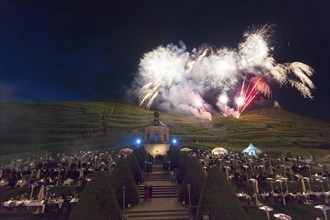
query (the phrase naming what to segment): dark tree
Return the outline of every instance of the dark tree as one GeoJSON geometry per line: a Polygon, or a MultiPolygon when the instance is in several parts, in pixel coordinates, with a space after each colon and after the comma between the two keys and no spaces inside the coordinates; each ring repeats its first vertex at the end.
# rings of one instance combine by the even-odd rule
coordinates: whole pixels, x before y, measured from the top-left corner
{"type": "Polygon", "coordinates": [[[140,167],[140,169],[144,169],[144,160],[142,156],[141,150],[135,148],[133,152],[136,157],[137,160],[140,167]]]}
{"type": "Polygon", "coordinates": [[[208,215],[210,219],[215,220],[244,220],[248,218],[232,187],[225,177],[223,173],[219,167],[213,166],[208,172],[207,176],[204,183],[195,219],[199,220],[203,219],[203,215],[208,215]]]}
{"type": "Polygon", "coordinates": [[[189,158],[187,154],[185,153],[181,153],[180,157],[180,161],[178,166],[176,175],[177,181],[180,185],[182,183],[184,176],[186,172],[187,167],[189,158]]]}
{"type": "Polygon", "coordinates": [[[178,146],[171,145],[167,154],[167,157],[170,162],[171,162],[170,167],[171,170],[173,170],[177,168],[179,163],[180,157],[180,150],[178,146]]]}
{"type": "Polygon", "coordinates": [[[139,200],[139,196],[134,179],[132,175],[131,171],[125,158],[119,158],[112,174],[110,178],[118,203],[121,207],[122,206],[123,200],[123,186],[127,187],[126,188],[125,193],[125,207],[129,204],[133,206],[133,205],[138,204],[139,200]]]}
{"type": "Polygon", "coordinates": [[[93,219],[110,220],[121,219],[121,212],[113,190],[111,184],[109,175],[104,173],[96,173],[92,179],[83,192],[82,192],[78,203],[75,207],[70,216],[70,220],[81,219],[87,219],[85,220],[93,219]]]}
{"type": "Polygon", "coordinates": [[[139,184],[143,182],[142,177],[142,172],[137,159],[134,153],[132,153],[128,155],[126,159],[128,163],[130,169],[136,184],[139,184]]]}
{"type": "Polygon", "coordinates": [[[184,201],[189,202],[189,198],[187,184],[190,184],[191,188],[190,192],[191,204],[192,205],[198,205],[199,200],[204,181],[205,177],[205,175],[200,164],[199,163],[196,158],[192,157],[190,157],[187,164],[187,168],[183,181],[181,185],[181,191],[180,189],[179,199],[181,202],[184,201]]]}

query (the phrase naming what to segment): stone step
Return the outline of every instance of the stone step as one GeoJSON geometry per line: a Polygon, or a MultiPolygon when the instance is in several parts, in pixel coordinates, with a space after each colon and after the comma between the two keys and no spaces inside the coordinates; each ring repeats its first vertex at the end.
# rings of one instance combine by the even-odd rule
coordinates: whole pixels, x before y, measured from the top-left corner
{"type": "Polygon", "coordinates": [[[147,180],[147,182],[151,182],[164,181],[169,181],[169,179],[167,178],[148,178],[144,179],[145,183],[147,180]]]}
{"type": "MultiPolygon", "coordinates": [[[[151,187],[154,189],[176,189],[179,187],[176,185],[164,185],[160,186],[154,185],[151,187]]],[[[144,185],[138,185],[137,188],[143,190],[144,190],[144,185]]]]}
{"type": "MultiPolygon", "coordinates": [[[[178,186],[173,184],[174,185],[159,185],[155,184],[158,182],[153,181],[153,194],[156,198],[158,195],[165,198],[167,193],[169,196],[166,197],[176,197],[177,197],[178,186]]],[[[136,186],[141,198],[143,197],[144,193],[144,185],[143,185],[136,186]]],[[[164,184],[164,181],[161,181],[160,184],[164,184]]]]}
{"type": "Polygon", "coordinates": [[[190,211],[186,209],[172,209],[170,210],[141,210],[133,211],[127,210],[125,214],[128,220],[135,219],[133,220],[144,219],[151,219],[155,220],[160,219],[191,219],[190,211]]]}
{"type": "MultiPolygon", "coordinates": [[[[157,194],[152,196],[154,197],[152,198],[176,198],[179,196],[176,194],[157,194]]],[[[144,195],[140,194],[142,195],[139,195],[140,200],[141,199],[144,199],[144,195]]]]}
{"type": "MultiPolygon", "coordinates": [[[[167,192],[177,192],[178,189],[176,188],[163,188],[157,189],[159,188],[153,188],[152,192],[155,193],[160,192],[158,193],[167,192]]],[[[138,192],[140,193],[144,193],[144,189],[139,189],[138,192]]]]}
{"type": "Polygon", "coordinates": [[[156,178],[162,178],[168,180],[170,180],[170,176],[166,175],[158,174],[153,174],[155,175],[151,174],[152,175],[148,174],[150,175],[146,175],[145,174],[144,179],[148,179],[149,177],[149,179],[156,178]]]}
{"type": "Polygon", "coordinates": [[[191,217],[183,216],[179,217],[181,216],[165,216],[155,217],[151,216],[153,217],[148,218],[150,217],[137,218],[133,217],[134,218],[125,218],[128,220],[190,220],[194,219],[191,217]]]}
{"type": "MultiPolygon", "coordinates": [[[[162,193],[176,193],[177,191],[177,189],[166,189],[162,190],[160,189],[158,190],[152,190],[153,194],[162,193]]],[[[142,194],[144,193],[144,190],[138,190],[139,193],[142,194]]]]}
{"type": "MultiPolygon", "coordinates": [[[[156,192],[167,192],[176,191],[179,189],[176,187],[158,187],[160,188],[156,187],[153,187],[153,190],[151,191],[156,192]]],[[[144,188],[138,188],[139,193],[140,192],[144,192],[144,188]]]]}

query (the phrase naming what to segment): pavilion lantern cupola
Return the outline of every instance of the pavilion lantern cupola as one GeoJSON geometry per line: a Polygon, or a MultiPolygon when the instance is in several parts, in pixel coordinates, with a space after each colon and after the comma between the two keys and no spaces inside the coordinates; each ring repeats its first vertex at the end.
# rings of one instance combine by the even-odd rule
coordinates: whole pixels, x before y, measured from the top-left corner
{"type": "Polygon", "coordinates": [[[154,144],[167,144],[169,141],[169,128],[167,125],[160,121],[158,112],[155,112],[154,115],[154,120],[149,123],[145,128],[145,134],[144,141],[145,143],[154,144]]]}

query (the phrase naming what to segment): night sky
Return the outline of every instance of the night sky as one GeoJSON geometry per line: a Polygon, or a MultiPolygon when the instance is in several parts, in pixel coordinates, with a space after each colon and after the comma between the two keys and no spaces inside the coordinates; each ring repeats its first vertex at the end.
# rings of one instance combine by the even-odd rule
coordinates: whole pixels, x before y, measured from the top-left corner
{"type": "Polygon", "coordinates": [[[314,67],[315,73],[312,79],[317,88],[313,93],[314,97],[312,101],[304,99],[296,90],[289,87],[281,87],[272,84],[273,98],[278,100],[284,109],[330,120],[330,79],[329,75],[330,63],[330,1],[309,1],[305,4],[300,1],[241,1],[206,1],[54,1],[41,0],[37,1],[1,1],[0,3],[1,10],[0,47],[1,101],[58,101],[81,100],[127,100],[126,91],[137,72],[139,60],[143,54],[161,45],[183,41],[187,46],[189,51],[204,44],[216,47],[228,46],[234,49],[243,38],[243,34],[251,25],[275,24],[274,33],[270,43],[275,47],[274,58],[280,63],[300,61],[314,67]]]}

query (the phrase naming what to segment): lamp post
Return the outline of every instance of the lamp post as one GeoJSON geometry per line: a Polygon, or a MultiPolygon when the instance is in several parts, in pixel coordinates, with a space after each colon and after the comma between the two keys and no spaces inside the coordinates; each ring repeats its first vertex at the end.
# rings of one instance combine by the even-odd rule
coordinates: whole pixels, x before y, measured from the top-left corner
{"type": "Polygon", "coordinates": [[[32,194],[33,196],[34,187],[37,186],[33,183],[32,185],[31,183],[31,186],[32,190],[31,188],[30,201],[32,198],[32,194]]]}
{"type": "Polygon", "coordinates": [[[307,181],[309,189],[309,191],[311,191],[310,180],[310,178],[306,177],[303,178],[307,181]]]}
{"type": "Polygon", "coordinates": [[[48,198],[48,194],[50,187],[48,184],[46,187],[46,201],[48,198]]]}
{"type": "Polygon", "coordinates": [[[125,198],[126,186],[124,185],[122,186],[123,198],[123,205],[122,203],[123,213],[125,210],[125,198]]]}
{"type": "Polygon", "coordinates": [[[328,220],[327,217],[326,211],[329,210],[330,210],[330,207],[328,206],[322,205],[318,205],[313,207],[320,209],[322,212],[323,210],[323,212],[325,219],[326,220],[328,220]]]}
{"type": "Polygon", "coordinates": [[[248,179],[248,166],[246,165],[242,166],[245,168],[245,171],[247,179],[248,179]]]}
{"type": "Polygon", "coordinates": [[[191,207],[191,193],[190,195],[191,188],[191,184],[189,183],[187,183],[188,196],[189,200],[189,207],[191,207]]]}
{"type": "Polygon", "coordinates": [[[326,180],[328,188],[329,192],[330,191],[329,180],[329,178],[327,177],[322,177],[323,180],[326,180]]]}
{"type": "Polygon", "coordinates": [[[281,191],[283,203],[283,205],[287,205],[286,204],[284,196],[282,184],[283,180],[282,179],[279,179],[275,181],[280,183],[280,185],[281,191]]]}
{"type": "Polygon", "coordinates": [[[322,178],[318,178],[320,179],[316,179],[319,183],[320,181],[322,192],[324,192],[323,183],[323,182],[322,178]]]}
{"type": "Polygon", "coordinates": [[[258,194],[259,192],[258,187],[257,183],[258,184],[257,180],[253,178],[249,179],[253,184],[255,199],[256,197],[256,203],[258,204],[259,203],[258,198],[258,194]]]}
{"type": "Polygon", "coordinates": [[[288,193],[289,192],[288,187],[287,180],[289,179],[287,177],[284,177],[280,179],[285,182],[286,188],[286,193],[288,193]]]}
{"type": "Polygon", "coordinates": [[[219,168],[222,169],[222,161],[221,163],[222,159],[220,158],[218,159],[219,163],[219,168]]]}
{"type": "Polygon", "coordinates": [[[308,167],[309,171],[310,177],[312,176],[311,170],[311,166],[309,165],[305,165],[308,167]]]}
{"type": "Polygon", "coordinates": [[[271,177],[267,178],[267,180],[270,180],[271,185],[271,189],[272,193],[274,193],[273,184],[273,178],[269,178],[271,177]]]}

